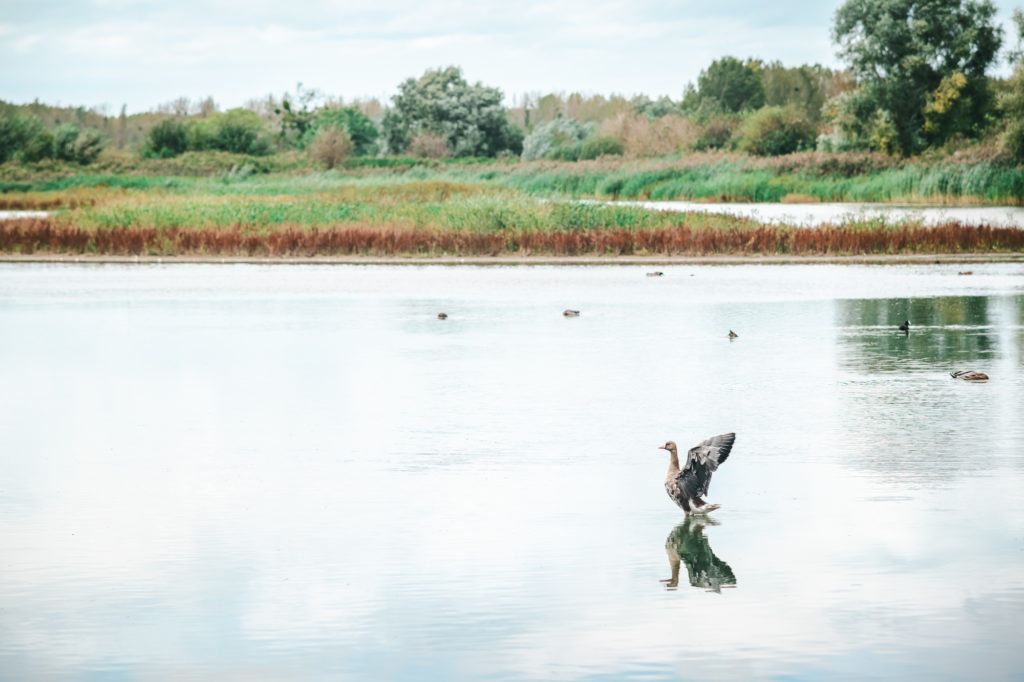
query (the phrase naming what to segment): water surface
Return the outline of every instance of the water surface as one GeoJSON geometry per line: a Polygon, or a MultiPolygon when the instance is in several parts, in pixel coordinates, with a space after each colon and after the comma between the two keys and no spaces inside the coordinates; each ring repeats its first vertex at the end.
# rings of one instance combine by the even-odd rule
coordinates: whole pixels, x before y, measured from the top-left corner
{"type": "Polygon", "coordinates": [[[659,266],[665,276],[648,278],[643,267],[529,267],[0,264],[0,679],[421,679],[1004,678],[1024,675],[1019,635],[1024,603],[1024,268],[1017,263],[962,266],[659,266]],[[738,432],[736,449],[713,479],[709,500],[723,505],[707,522],[687,521],[663,493],[666,439],[689,445],[726,430],[738,432]],[[992,380],[972,385],[948,377],[953,369],[984,370],[992,380]],[[909,318],[910,335],[895,330],[909,318]]]}
{"type": "Polygon", "coordinates": [[[932,226],[955,222],[976,226],[1009,227],[1024,228],[1024,207],[1002,206],[933,206],[848,202],[794,204],[774,203],[711,203],[680,201],[624,201],[614,203],[639,206],[661,211],[719,213],[754,219],[765,224],[781,224],[811,227],[829,224],[840,225],[851,222],[876,221],[892,224],[911,222],[932,226]]]}

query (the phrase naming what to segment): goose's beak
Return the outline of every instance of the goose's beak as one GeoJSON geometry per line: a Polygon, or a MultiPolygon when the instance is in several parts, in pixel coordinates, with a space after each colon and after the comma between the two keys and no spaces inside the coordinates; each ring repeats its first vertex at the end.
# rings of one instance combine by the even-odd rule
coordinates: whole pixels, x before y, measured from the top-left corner
{"type": "Polygon", "coordinates": [[[658,449],[667,449],[663,444],[662,446],[658,446],[658,449]]]}

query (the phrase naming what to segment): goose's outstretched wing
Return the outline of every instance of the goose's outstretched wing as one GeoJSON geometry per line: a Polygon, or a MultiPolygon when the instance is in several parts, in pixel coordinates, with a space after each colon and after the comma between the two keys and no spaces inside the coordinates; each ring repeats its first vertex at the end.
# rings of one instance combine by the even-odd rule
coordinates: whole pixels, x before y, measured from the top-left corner
{"type": "Polygon", "coordinates": [[[682,468],[676,479],[677,484],[685,496],[690,499],[707,494],[712,473],[727,459],[735,441],[735,433],[728,433],[715,436],[704,441],[688,451],[686,463],[682,468]]]}

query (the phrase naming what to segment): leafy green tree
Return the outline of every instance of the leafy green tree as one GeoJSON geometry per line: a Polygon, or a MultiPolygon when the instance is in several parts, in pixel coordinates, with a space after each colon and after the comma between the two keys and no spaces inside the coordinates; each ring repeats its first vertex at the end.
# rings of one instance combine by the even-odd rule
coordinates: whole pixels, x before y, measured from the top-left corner
{"type": "Polygon", "coordinates": [[[1013,16],[1017,26],[1018,40],[1018,45],[1011,55],[1011,59],[1015,62],[1015,67],[1012,75],[1009,80],[1007,90],[1002,96],[999,103],[1005,120],[1009,122],[1003,144],[1015,162],[1019,164],[1024,164],[1024,10],[1016,9],[1013,16]]]}
{"type": "MultiPolygon", "coordinates": [[[[357,156],[373,155],[376,151],[376,145],[379,133],[372,120],[356,107],[346,107],[337,109],[323,109],[317,115],[313,125],[306,135],[307,139],[311,141],[312,137],[319,131],[326,128],[333,128],[344,132],[351,141],[351,153],[357,156]]],[[[309,143],[304,141],[303,146],[309,143]]]]}
{"type": "Polygon", "coordinates": [[[317,113],[313,107],[313,103],[321,94],[315,89],[304,89],[301,81],[297,86],[295,95],[285,94],[282,99],[281,106],[274,109],[274,113],[281,117],[281,137],[289,140],[290,144],[298,143],[303,147],[307,145],[311,139],[314,131],[317,113]]]}
{"type": "Polygon", "coordinates": [[[727,56],[715,61],[698,76],[695,97],[697,105],[713,100],[726,112],[735,112],[758,109],[765,104],[765,95],[763,83],[755,62],[749,61],[745,63],[734,57],[727,56]]]}
{"type": "Polygon", "coordinates": [[[837,73],[819,64],[785,67],[780,61],[773,61],[757,65],[762,81],[765,97],[765,105],[786,107],[795,106],[799,108],[807,119],[816,124],[820,121],[824,104],[832,95],[837,85],[837,73]]]}
{"type": "Polygon", "coordinates": [[[995,7],[990,0],[847,0],[836,12],[832,36],[859,83],[858,107],[874,105],[874,109],[888,117],[895,131],[895,146],[902,155],[910,155],[930,144],[940,144],[954,134],[977,135],[983,130],[991,98],[986,71],[995,59],[1002,41],[1001,29],[994,24],[995,7]]]}
{"type": "Polygon", "coordinates": [[[389,153],[403,153],[420,132],[431,132],[443,137],[454,156],[495,156],[504,150],[519,154],[523,139],[521,130],[509,122],[502,104],[503,95],[499,89],[485,86],[480,83],[471,85],[462,76],[461,69],[453,66],[443,69],[426,71],[419,79],[410,78],[399,85],[399,93],[392,98],[393,105],[382,121],[383,134],[389,153]]]}

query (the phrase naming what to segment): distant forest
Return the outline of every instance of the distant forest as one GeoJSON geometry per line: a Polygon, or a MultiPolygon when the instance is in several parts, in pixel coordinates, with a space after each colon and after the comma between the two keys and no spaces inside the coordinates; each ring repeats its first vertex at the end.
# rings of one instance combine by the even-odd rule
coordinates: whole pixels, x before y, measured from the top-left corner
{"type": "Polygon", "coordinates": [[[251,100],[243,107],[222,111],[212,97],[194,100],[182,97],[142,114],[45,105],[0,103],[0,162],[29,164],[61,161],[89,165],[106,153],[165,159],[189,152],[220,151],[258,156],[287,152],[300,153],[330,169],[347,157],[390,156],[578,160],[610,156],[633,158],[662,157],[718,150],[770,157],[804,151],[869,151],[900,157],[953,154],[969,149],[976,158],[1008,164],[1024,164],[1024,12],[1016,10],[1013,36],[995,24],[991,0],[847,0],[836,13],[831,35],[845,66],[837,71],[818,65],[786,66],[777,61],[724,56],[707,65],[677,99],[565,93],[519,95],[508,102],[500,88],[467,81],[460,67],[435,68],[401,82],[390,101],[341,99],[299,84],[295,91],[251,100]],[[1002,55],[1013,70],[1006,79],[990,75],[1002,55]]]}

